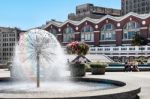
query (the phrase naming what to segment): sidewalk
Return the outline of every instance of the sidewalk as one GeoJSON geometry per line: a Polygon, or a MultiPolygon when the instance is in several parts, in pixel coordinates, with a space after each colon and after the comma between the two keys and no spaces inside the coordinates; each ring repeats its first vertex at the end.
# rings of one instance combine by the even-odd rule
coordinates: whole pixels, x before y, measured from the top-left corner
{"type": "MultiPolygon", "coordinates": [[[[110,79],[123,81],[133,83],[133,84],[135,83],[139,85],[140,87],[141,85],[141,93],[139,94],[140,98],[141,99],[150,99],[150,72],[106,72],[106,74],[104,75],[91,75],[91,73],[87,73],[86,76],[87,77],[92,77],[96,78],[94,77],[99,78],[110,79]]],[[[0,68],[0,77],[10,77],[10,72],[6,70],[1,70],[0,68]]]]}
{"type": "Polygon", "coordinates": [[[88,77],[95,77],[107,79],[119,80],[127,82],[135,83],[139,85],[140,87],[141,85],[141,93],[139,94],[140,98],[141,99],[150,99],[150,72],[106,72],[106,74],[104,75],[94,75],[94,76],[89,73],[85,76],[88,77]]]}

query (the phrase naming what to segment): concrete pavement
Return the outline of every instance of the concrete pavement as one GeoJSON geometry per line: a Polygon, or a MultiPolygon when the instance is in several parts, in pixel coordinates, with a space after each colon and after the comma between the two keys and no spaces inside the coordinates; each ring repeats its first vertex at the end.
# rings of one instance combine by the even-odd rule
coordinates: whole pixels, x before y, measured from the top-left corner
{"type": "MultiPolygon", "coordinates": [[[[150,99],[150,72],[106,72],[106,74],[104,75],[91,75],[91,73],[87,73],[85,77],[90,77],[99,78],[110,79],[123,81],[128,82],[130,82],[134,84],[135,83],[137,85],[141,86],[141,93],[139,94],[140,98],[141,99],[150,99]]],[[[0,77],[10,77],[10,72],[6,70],[0,70],[0,77]]]]}
{"type": "Polygon", "coordinates": [[[85,76],[90,77],[94,77],[99,78],[110,79],[123,81],[128,82],[130,82],[134,84],[135,83],[137,85],[141,86],[141,93],[139,94],[140,98],[141,99],[150,99],[150,72],[106,72],[106,74],[104,75],[92,75],[89,73],[85,76]]]}

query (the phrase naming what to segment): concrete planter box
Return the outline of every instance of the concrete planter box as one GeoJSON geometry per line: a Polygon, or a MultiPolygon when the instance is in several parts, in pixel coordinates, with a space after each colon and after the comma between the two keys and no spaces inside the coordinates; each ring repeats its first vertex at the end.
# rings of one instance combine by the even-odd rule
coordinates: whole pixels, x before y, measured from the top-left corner
{"type": "Polygon", "coordinates": [[[109,65],[102,63],[91,63],[90,65],[92,74],[95,75],[104,75],[105,73],[106,67],[109,65]]]}
{"type": "Polygon", "coordinates": [[[92,74],[95,75],[104,75],[105,73],[105,69],[106,71],[105,67],[92,67],[91,70],[92,74]]]}
{"type": "Polygon", "coordinates": [[[80,77],[85,76],[85,71],[86,73],[85,68],[85,64],[79,64],[73,63],[75,64],[71,64],[70,67],[70,72],[71,76],[76,77],[80,77]]]}

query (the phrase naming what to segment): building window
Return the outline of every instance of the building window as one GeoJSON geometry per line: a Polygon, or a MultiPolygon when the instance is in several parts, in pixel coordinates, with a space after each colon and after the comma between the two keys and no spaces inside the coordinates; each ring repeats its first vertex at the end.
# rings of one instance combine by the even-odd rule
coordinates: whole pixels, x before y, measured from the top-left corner
{"type": "Polygon", "coordinates": [[[129,48],[129,50],[135,50],[135,48],[129,48]]]}
{"type": "Polygon", "coordinates": [[[63,41],[66,42],[70,42],[74,40],[75,38],[74,32],[73,28],[71,28],[70,26],[66,28],[63,33],[63,41]]]}
{"type": "Polygon", "coordinates": [[[140,50],[144,50],[146,49],[142,47],[140,48],[138,49],[140,50]]]}
{"type": "Polygon", "coordinates": [[[98,51],[102,51],[103,49],[102,48],[98,48],[98,51]]]}
{"type": "Polygon", "coordinates": [[[127,50],[127,48],[121,48],[121,50],[127,50]]]}
{"type": "Polygon", "coordinates": [[[110,24],[106,24],[102,27],[101,32],[101,40],[115,40],[116,39],[116,35],[114,25],[113,25],[109,23],[110,24]]]}
{"type": "Polygon", "coordinates": [[[118,51],[120,49],[118,48],[113,48],[113,51],[118,51]]]}
{"type": "Polygon", "coordinates": [[[132,40],[135,35],[136,34],[140,34],[140,25],[136,22],[133,21],[129,22],[124,26],[123,31],[123,39],[126,40],[132,40]]]}
{"type": "Polygon", "coordinates": [[[110,51],[110,48],[105,48],[105,51],[110,51]]]}
{"type": "Polygon", "coordinates": [[[148,47],[147,50],[150,50],[150,47],[148,47]]]}
{"type": "Polygon", "coordinates": [[[11,32],[13,33],[9,34],[9,37],[15,37],[15,33],[11,32]]]}
{"type": "Polygon", "coordinates": [[[94,33],[93,28],[89,25],[87,25],[83,27],[81,31],[81,41],[94,41],[94,33]]]}
{"type": "Polygon", "coordinates": [[[50,33],[52,33],[56,38],[57,36],[57,30],[53,28],[51,30],[50,28],[50,33]]]}
{"type": "Polygon", "coordinates": [[[148,38],[150,38],[150,24],[149,27],[148,32],[149,30],[148,34],[148,38]]]}

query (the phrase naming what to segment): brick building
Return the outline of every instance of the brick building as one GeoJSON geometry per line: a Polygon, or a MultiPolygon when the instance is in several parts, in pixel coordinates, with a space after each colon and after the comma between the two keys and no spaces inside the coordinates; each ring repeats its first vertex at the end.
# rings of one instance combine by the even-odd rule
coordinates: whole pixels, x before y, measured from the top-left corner
{"type": "Polygon", "coordinates": [[[74,21],[68,20],[64,22],[61,23],[56,21],[51,21],[43,28],[46,30],[54,34],[61,43],[63,45],[75,40],[79,41],[83,41],[91,45],[92,46],[130,46],[131,44],[132,39],[136,33],[140,34],[143,37],[148,40],[150,40],[150,14],[140,14],[132,13],[132,12],[120,17],[115,17],[108,15],[105,16],[99,19],[85,18],[83,20],[79,21],[74,21]]]}
{"type": "Polygon", "coordinates": [[[131,46],[132,44],[132,40],[136,33],[143,37],[148,41],[147,45],[150,45],[150,14],[138,14],[131,12],[121,17],[116,17],[108,15],[105,16],[99,19],[97,19],[87,18],[87,17],[80,21],[76,21],[68,20],[64,22],[52,21],[51,21],[45,25],[43,29],[44,29],[54,34],[62,45],[64,46],[70,42],[73,41],[82,41],[87,43],[91,46],[90,48],[90,52],[88,53],[99,54],[104,54],[112,59],[117,62],[124,62],[128,60],[132,60],[136,58],[138,58],[145,57],[141,59],[150,59],[150,46],[131,46]]]}
{"type": "Polygon", "coordinates": [[[121,0],[121,3],[122,15],[124,15],[130,12],[133,12],[141,14],[148,13],[150,13],[150,0],[121,0]]]}
{"type": "Polygon", "coordinates": [[[89,17],[94,19],[98,19],[106,15],[119,16],[121,15],[121,10],[119,9],[107,8],[103,7],[95,6],[92,4],[88,3],[86,4],[78,5],[76,8],[76,13],[72,13],[68,14],[68,19],[77,21],[81,20],[86,17],[89,17]]]}

